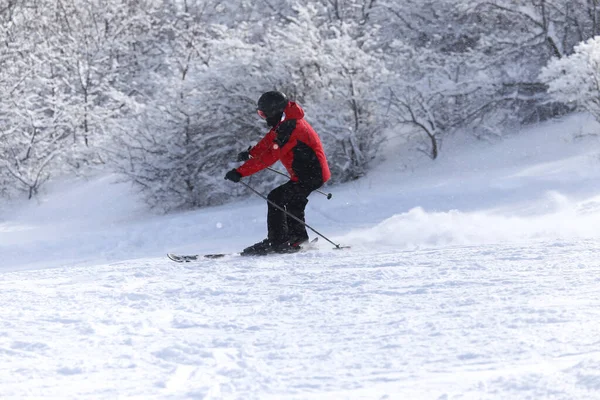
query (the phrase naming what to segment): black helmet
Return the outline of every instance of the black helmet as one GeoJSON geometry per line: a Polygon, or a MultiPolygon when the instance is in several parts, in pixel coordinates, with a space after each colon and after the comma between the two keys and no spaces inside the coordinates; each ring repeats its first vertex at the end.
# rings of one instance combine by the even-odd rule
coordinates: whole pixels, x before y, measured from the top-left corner
{"type": "Polygon", "coordinates": [[[264,112],[267,117],[274,117],[278,116],[280,117],[283,112],[289,101],[287,97],[284,93],[277,91],[270,91],[261,95],[258,101],[258,110],[264,112]]]}

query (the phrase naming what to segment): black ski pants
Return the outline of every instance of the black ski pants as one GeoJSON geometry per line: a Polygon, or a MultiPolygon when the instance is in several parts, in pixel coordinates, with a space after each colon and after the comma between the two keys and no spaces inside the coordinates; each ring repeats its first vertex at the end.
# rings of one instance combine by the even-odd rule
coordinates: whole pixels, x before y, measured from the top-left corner
{"type": "MultiPolygon", "coordinates": [[[[272,190],[267,197],[270,201],[284,209],[289,213],[304,222],[305,220],[305,208],[308,202],[308,197],[311,192],[319,188],[321,184],[316,185],[299,182],[288,181],[288,182],[272,190]]],[[[308,240],[308,234],[305,225],[286,215],[286,213],[269,203],[268,208],[267,222],[268,228],[268,238],[271,243],[279,244],[289,240],[308,240]]]]}

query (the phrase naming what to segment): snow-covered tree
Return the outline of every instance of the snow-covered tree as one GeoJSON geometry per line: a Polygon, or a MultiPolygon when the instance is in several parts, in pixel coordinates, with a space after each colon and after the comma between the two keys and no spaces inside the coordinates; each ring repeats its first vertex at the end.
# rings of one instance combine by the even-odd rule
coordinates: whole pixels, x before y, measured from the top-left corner
{"type": "Polygon", "coordinates": [[[2,9],[2,34],[4,68],[0,72],[0,82],[4,96],[0,96],[0,118],[8,135],[0,147],[4,169],[12,178],[12,187],[26,191],[30,197],[54,174],[61,174],[102,160],[99,156],[119,118],[127,114],[122,101],[123,94],[130,92],[131,65],[125,63],[129,54],[128,41],[137,17],[144,8],[134,9],[123,7],[118,1],[60,2],[42,0],[33,2],[16,2],[2,9]]]}
{"type": "Polygon", "coordinates": [[[566,57],[552,59],[540,74],[540,79],[548,84],[548,90],[554,99],[561,102],[575,104],[579,107],[588,111],[600,122],[600,35],[576,45],[574,53],[566,57]]]}
{"type": "MultiPolygon", "coordinates": [[[[445,135],[457,129],[469,129],[477,134],[498,133],[510,123],[533,122],[570,109],[559,103],[570,99],[556,89],[551,102],[539,77],[540,70],[553,57],[570,64],[581,57],[581,49],[571,56],[575,45],[600,34],[600,12],[597,1],[583,0],[403,0],[312,0],[301,4],[295,0],[230,0],[135,0],[27,0],[0,2],[0,195],[21,191],[32,197],[47,180],[62,174],[83,173],[92,168],[116,169],[140,185],[150,203],[163,209],[179,209],[219,203],[233,195],[245,194],[244,188],[221,179],[238,152],[257,141],[267,129],[255,115],[255,100],[266,90],[279,89],[304,106],[307,117],[322,137],[336,182],[364,176],[386,137],[401,137],[435,160],[445,135]]],[[[267,172],[252,176],[252,184],[263,189],[282,178],[267,172]]],[[[566,78],[543,76],[552,88],[566,78]]],[[[594,108],[592,97],[579,105],[594,108]]]]}
{"type": "Polygon", "coordinates": [[[576,44],[598,34],[600,14],[597,1],[581,0],[498,0],[494,1],[480,0],[467,0],[457,5],[468,36],[476,39],[482,50],[489,56],[490,70],[497,71],[499,90],[496,97],[513,98],[513,102],[508,102],[514,114],[523,122],[536,122],[565,112],[570,109],[549,101],[544,85],[538,79],[539,71],[553,57],[559,58],[571,54],[576,44]]]}
{"type": "MultiPolygon", "coordinates": [[[[365,173],[368,163],[375,157],[377,144],[380,137],[375,130],[384,124],[377,114],[377,87],[385,71],[383,64],[363,50],[350,34],[351,25],[342,24],[328,30],[318,26],[318,15],[314,7],[296,7],[293,14],[275,23],[267,21],[262,25],[242,23],[230,28],[196,19],[182,11],[179,22],[169,24],[170,33],[161,50],[166,54],[164,67],[147,78],[161,89],[160,95],[149,101],[135,126],[120,134],[118,141],[126,152],[119,167],[142,187],[150,203],[165,210],[186,208],[219,203],[244,192],[243,187],[234,186],[223,180],[224,173],[232,166],[238,152],[257,142],[268,129],[256,114],[256,100],[262,92],[274,89],[282,90],[306,109],[308,118],[323,138],[335,178],[341,180],[354,178],[365,173]]],[[[253,186],[263,189],[269,183],[282,178],[272,173],[265,172],[251,178],[253,186]]]]}
{"type": "Polygon", "coordinates": [[[7,194],[24,191],[30,199],[49,178],[53,166],[60,165],[59,158],[70,145],[67,141],[69,134],[68,127],[61,109],[60,95],[56,90],[57,82],[52,63],[48,63],[47,33],[44,28],[43,7],[36,7],[22,3],[14,3],[3,9],[0,40],[3,44],[2,65],[0,72],[0,124],[3,134],[3,139],[0,143],[0,161],[7,194]]]}
{"type": "Polygon", "coordinates": [[[162,68],[148,74],[147,78],[155,87],[148,95],[149,99],[136,119],[123,124],[124,128],[117,137],[119,169],[140,186],[150,205],[164,211],[224,203],[230,196],[240,194],[240,187],[232,188],[223,178],[230,163],[236,159],[236,155],[258,139],[260,132],[257,128],[258,117],[255,112],[255,99],[259,92],[260,81],[248,78],[252,69],[253,46],[239,37],[246,30],[242,23],[235,33],[223,25],[215,25],[197,18],[184,11],[179,11],[177,18],[163,28],[170,40],[163,42],[161,49],[164,55],[162,68]]]}

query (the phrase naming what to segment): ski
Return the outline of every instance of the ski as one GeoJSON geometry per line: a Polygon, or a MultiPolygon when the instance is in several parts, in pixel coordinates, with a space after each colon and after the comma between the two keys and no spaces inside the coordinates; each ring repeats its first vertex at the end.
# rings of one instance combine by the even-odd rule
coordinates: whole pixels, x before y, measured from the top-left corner
{"type": "Polygon", "coordinates": [[[179,255],[172,253],[168,253],[167,256],[170,260],[180,263],[197,261],[202,258],[215,259],[230,256],[258,257],[271,255],[294,254],[298,252],[301,252],[315,248],[315,245],[318,240],[318,236],[305,245],[301,246],[301,250],[287,253],[278,253],[256,254],[249,254],[245,255],[240,252],[232,253],[219,253],[199,255],[200,254],[190,255],[179,255]]]}
{"type": "Polygon", "coordinates": [[[196,261],[199,257],[199,255],[178,255],[171,253],[167,253],[167,257],[173,261],[181,263],[186,262],[196,261]]]}

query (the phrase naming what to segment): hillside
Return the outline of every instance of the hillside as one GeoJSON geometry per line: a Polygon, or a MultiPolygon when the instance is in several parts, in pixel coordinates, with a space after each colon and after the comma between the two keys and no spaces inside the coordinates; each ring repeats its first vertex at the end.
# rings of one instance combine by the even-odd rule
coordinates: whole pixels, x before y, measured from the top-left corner
{"type": "Polygon", "coordinates": [[[318,251],[261,258],[230,257],[175,265],[163,256],[168,251],[188,253],[234,252],[265,237],[265,205],[261,199],[253,198],[222,206],[164,216],[148,213],[132,189],[109,176],[52,186],[43,201],[4,205],[0,213],[0,355],[0,398],[287,399],[576,399],[600,398],[600,295],[598,289],[600,270],[600,145],[597,125],[585,114],[531,128],[497,143],[474,142],[460,137],[448,139],[438,161],[422,160],[406,168],[406,159],[388,158],[362,180],[323,189],[334,194],[331,200],[313,193],[307,211],[307,222],[334,241],[353,247],[339,252],[320,239],[318,251]]]}

